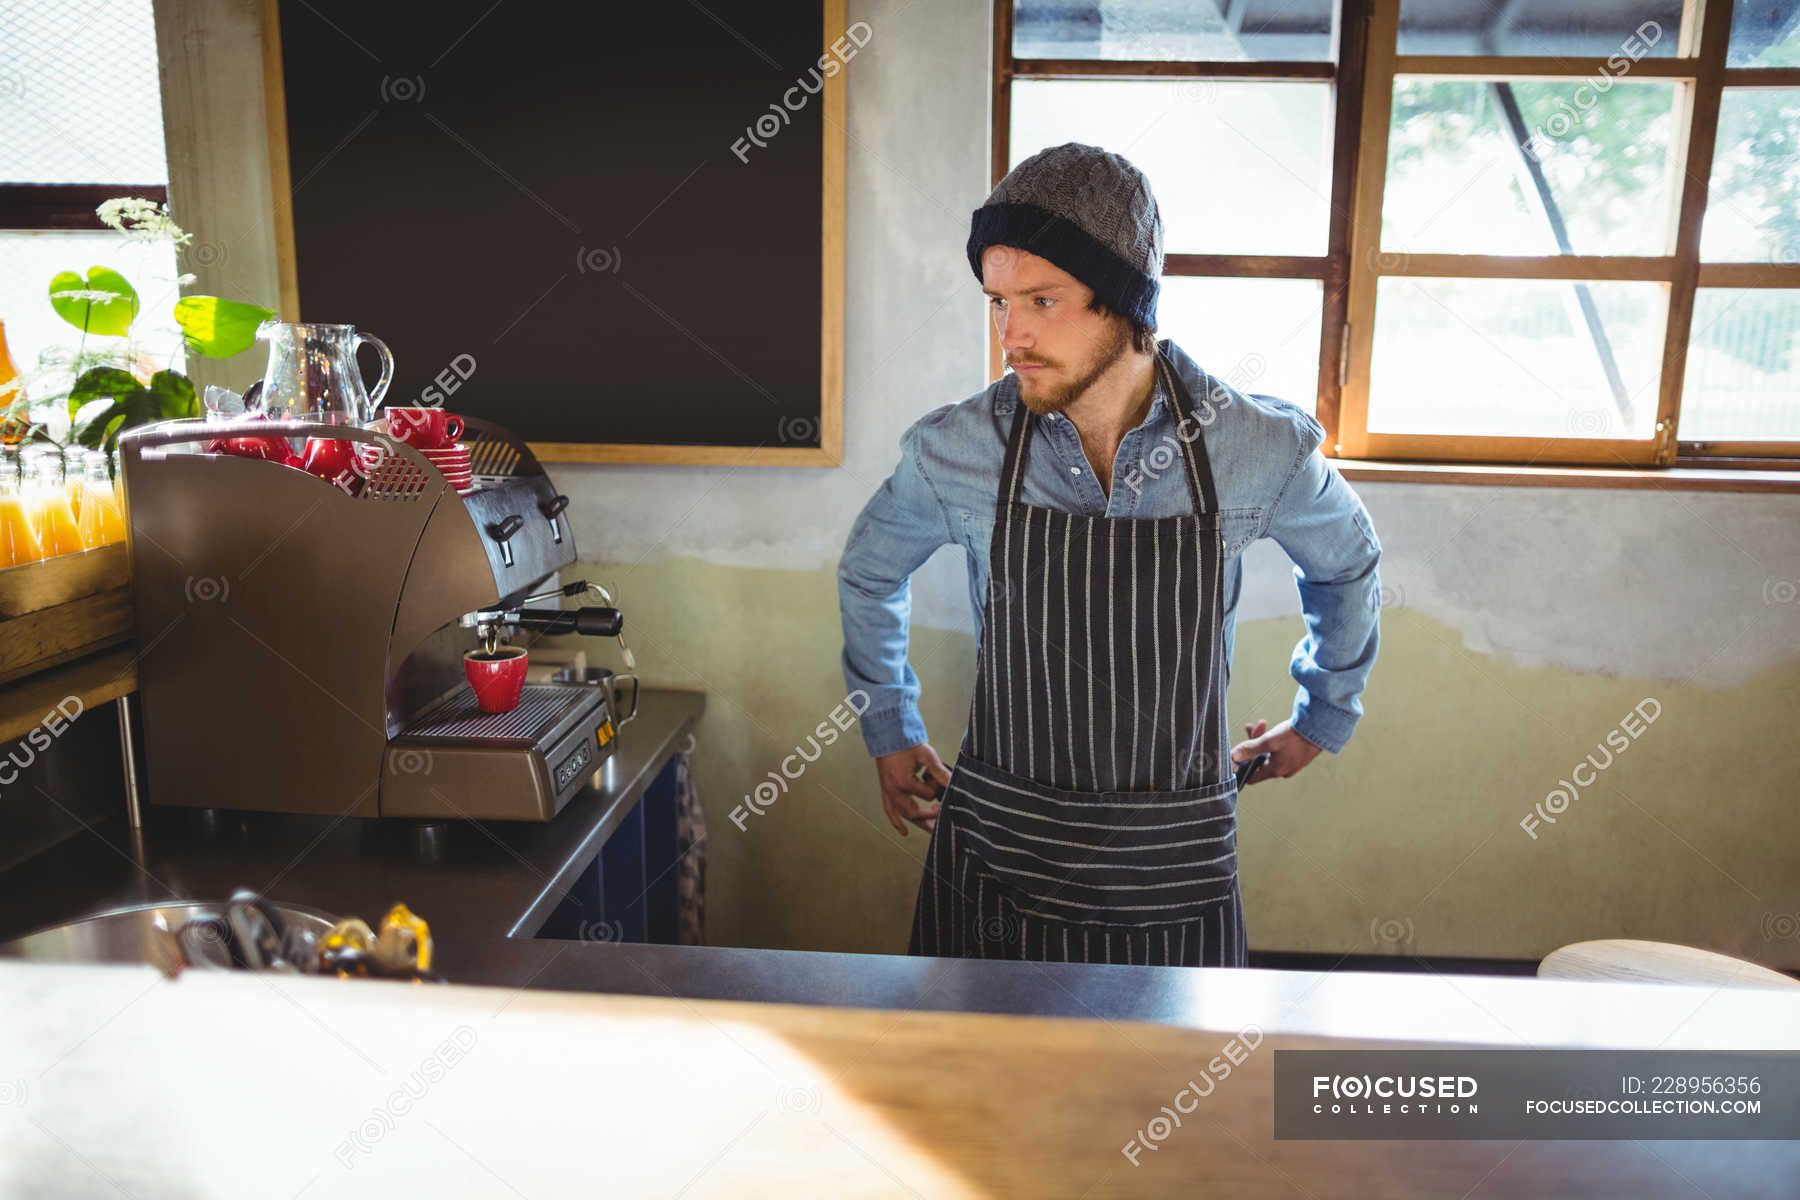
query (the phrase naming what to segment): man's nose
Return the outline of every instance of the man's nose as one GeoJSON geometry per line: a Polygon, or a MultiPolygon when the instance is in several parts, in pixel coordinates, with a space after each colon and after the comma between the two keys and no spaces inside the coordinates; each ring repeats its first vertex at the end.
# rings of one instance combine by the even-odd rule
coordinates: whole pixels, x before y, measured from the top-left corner
{"type": "Polygon", "coordinates": [[[1002,348],[1009,353],[1019,349],[1027,348],[1031,341],[1026,322],[1012,320],[1010,314],[1002,314],[999,318],[998,335],[1002,348]]]}

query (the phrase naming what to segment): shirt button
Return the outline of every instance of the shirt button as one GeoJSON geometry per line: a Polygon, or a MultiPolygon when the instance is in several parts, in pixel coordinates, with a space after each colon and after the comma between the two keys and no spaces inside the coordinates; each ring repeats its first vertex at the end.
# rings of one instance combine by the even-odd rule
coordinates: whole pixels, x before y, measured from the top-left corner
{"type": "Polygon", "coordinates": [[[1077,475],[1081,474],[1081,467],[1071,467],[1072,473],[1077,475]]]}

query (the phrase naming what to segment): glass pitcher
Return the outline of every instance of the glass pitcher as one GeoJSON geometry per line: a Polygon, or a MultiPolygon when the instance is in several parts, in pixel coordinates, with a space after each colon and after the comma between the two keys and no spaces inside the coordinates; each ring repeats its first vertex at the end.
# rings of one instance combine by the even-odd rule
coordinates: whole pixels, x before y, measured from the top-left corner
{"type": "Polygon", "coordinates": [[[392,353],[379,338],[357,332],[354,325],[291,323],[270,320],[258,327],[257,338],[268,343],[269,357],[259,397],[263,413],[271,419],[303,419],[335,424],[368,426],[390,386],[394,369],[392,353]],[[366,390],[355,352],[364,343],[374,346],[381,359],[381,375],[372,390],[366,390]]]}

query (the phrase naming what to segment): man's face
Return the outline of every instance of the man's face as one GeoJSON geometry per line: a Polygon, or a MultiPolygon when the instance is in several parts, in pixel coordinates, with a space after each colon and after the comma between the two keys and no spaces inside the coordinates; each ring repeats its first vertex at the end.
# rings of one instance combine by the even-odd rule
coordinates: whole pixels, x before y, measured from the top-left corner
{"type": "Polygon", "coordinates": [[[1092,383],[1125,354],[1130,341],[1130,325],[1120,314],[1090,311],[1091,289],[1040,256],[1008,246],[989,246],[982,255],[983,285],[1006,361],[1016,371],[1021,402],[1034,414],[1058,413],[1077,401],[1092,383]]]}

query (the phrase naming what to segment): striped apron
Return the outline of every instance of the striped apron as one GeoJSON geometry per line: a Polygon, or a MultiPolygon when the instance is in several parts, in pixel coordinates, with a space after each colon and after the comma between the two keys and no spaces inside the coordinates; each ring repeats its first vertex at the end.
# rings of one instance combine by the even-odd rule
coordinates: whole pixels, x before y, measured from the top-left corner
{"type": "Polygon", "coordinates": [[[1054,961],[1206,966],[1244,966],[1246,946],[1236,865],[1236,787],[1227,738],[1220,512],[1203,438],[1185,385],[1160,350],[1157,359],[1178,419],[1180,453],[1194,513],[1155,519],[1093,517],[1020,502],[1029,441],[1040,419],[1020,403],[1015,410],[999,485],[984,617],[969,724],[931,837],[909,944],[910,954],[1054,961]]]}

